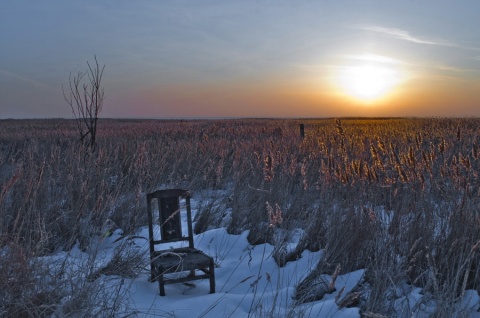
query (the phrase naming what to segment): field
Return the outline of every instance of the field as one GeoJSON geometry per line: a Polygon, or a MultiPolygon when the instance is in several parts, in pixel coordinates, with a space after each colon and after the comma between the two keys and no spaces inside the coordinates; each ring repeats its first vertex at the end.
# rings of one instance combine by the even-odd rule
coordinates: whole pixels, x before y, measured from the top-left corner
{"type": "MultiPolygon", "coordinates": [[[[114,310],[126,310],[121,306],[88,306],[92,300],[81,295],[71,299],[83,304],[80,309],[67,309],[60,286],[69,285],[86,290],[86,281],[76,282],[76,275],[53,275],[43,260],[49,257],[74,250],[87,251],[94,240],[109,231],[121,229],[122,237],[134,236],[147,224],[145,194],[160,188],[183,188],[191,190],[196,201],[195,233],[208,236],[222,228],[227,235],[245,235],[250,246],[269,246],[277,267],[282,268],[299,261],[306,253],[321,252],[321,257],[293,288],[289,315],[298,317],[300,306],[318,301],[334,292],[323,289],[325,276],[331,282],[345,274],[362,270],[364,274],[356,286],[348,292],[334,291],[338,308],[351,307],[364,317],[466,317],[479,315],[480,267],[480,119],[420,118],[343,118],[335,119],[118,120],[102,119],[99,124],[96,151],[81,144],[73,120],[0,120],[0,314],[23,317],[57,315],[68,312],[71,316],[108,315],[119,316],[114,310]],[[299,126],[305,124],[305,137],[300,137],[299,126]]],[[[135,255],[119,255],[116,276],[131,277],[144,271],[135,255]]],[[[250,308],[249,316],[276,317],[275,310],[258,312],[250,308]]],[[[93,265],[82,273],[86,278],[96,270],[93,265]]],[[[117,301],[110,296],[106,303],[117,301]]]]}

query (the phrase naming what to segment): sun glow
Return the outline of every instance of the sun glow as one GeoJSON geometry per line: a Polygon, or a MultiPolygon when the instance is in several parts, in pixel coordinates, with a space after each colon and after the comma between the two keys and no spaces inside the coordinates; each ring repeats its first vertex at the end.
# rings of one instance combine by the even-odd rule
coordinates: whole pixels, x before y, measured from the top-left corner
{"type": "Polygon", "coordinates": [[[393,90],[396,85],[400,82],[400,75],[395,66],[390,60],[386,60],[387,58],[370,55],[355,59],[363,64],[348,66],[341,67],[338,73],[338,84],[345,94],[356,100],[366,102],[371,102],[376,101],[384,97],[393,90]],[[372,56],[377,58],[372,58],[372,56]]]}

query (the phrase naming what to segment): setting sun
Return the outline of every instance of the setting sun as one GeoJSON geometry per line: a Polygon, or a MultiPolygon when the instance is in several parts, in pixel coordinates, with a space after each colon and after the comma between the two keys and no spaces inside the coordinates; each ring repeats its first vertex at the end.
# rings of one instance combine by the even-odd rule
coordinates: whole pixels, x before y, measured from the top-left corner
{"type": "Polygon", "coordinates": [[[341,67],[337,75],[338,83],[344,94],[352,98],[360,101],[369,102],[375,101],[385,96],[393,90],[400,81],[400,73],[395,69],[393,64],[387,62],[387,57],[380,61],[378,56],[375,61],[371,61],[371,56],[368,61],[361,61],[363,64],[352,66],[347,66],[341,67]]]}

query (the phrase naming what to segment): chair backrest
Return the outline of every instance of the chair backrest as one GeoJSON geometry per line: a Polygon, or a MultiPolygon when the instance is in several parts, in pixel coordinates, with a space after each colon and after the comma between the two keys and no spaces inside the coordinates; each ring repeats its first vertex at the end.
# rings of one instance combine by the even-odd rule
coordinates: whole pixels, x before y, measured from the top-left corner
{"type": "Polygon", "coordinates": [[[189,248],[194,248],[193,243],[193,236],[190,201],[190,195],[189,191],[181,189],[169,189],[167,190],[160,190],[147,194],[147,203],[150,243],[150,251],[153,252],[155,244],[160,244],[181,241],[189,241],[189,248]],[[160,227],[160,240],[155,239],[153,230],[154,224],[154,217],[155,207],[158,208],[158,224],[160,227]],[[185,214],[186,211],[187,229],[186,236],[182,231],[181,214],[185,214]],[[180,202],[183,198],[185,201],[185,207],[180,206],[180,202]],[[156,206],[154,205],[155,199],[157,202],[156,206]]]}

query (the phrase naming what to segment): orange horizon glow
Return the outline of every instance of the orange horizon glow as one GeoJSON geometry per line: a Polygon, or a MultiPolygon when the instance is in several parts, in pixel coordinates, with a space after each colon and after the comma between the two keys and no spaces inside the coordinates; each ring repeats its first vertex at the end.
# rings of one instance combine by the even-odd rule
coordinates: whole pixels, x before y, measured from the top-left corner
{"type": "MultiPolygon", "coordinates": [[[[395,81],[395,85],[382,95],[371,99],[363,99],[347,94],[343,88],[332,83],[332,77],[326,76],[322,79],[314,79],[310,77],[301,78],[291,82],[280,82],[269,78],[253,83],[247,80],[218,83],[184,83],[153,86],[127,98],[123,97],[119,100],[109,100],[117,105],[127,109],[134,106],[135,112],[154,113],[161,109],[162,116],[167,117],[330,117],[353,116],[378,117],[399,116],[444,116],[463,117],[475,112],[480,104],[480,99],[477,86],[460,81],[453,83],[434,76],[421,74],[410,74],[395,81]]],[[[129,112],[124,116],[131,116],[129,112]]]]}

